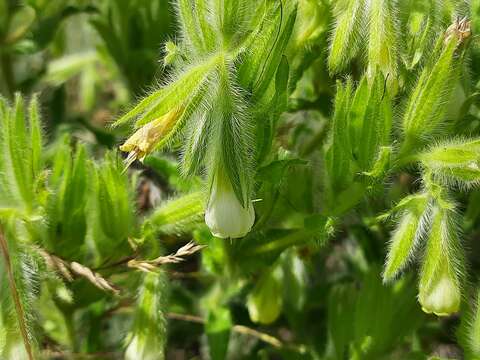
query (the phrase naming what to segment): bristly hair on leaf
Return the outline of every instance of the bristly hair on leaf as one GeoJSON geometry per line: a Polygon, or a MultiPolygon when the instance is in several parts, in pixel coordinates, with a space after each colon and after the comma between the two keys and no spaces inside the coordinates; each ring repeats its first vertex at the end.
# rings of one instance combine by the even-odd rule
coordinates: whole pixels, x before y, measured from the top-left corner
{"type": "Polygon", "coordinates": [[[335,3],[334,13],[335,21],[335,26],[332,32],[330,44],[330,50],[328,60],[328,65],[330,73],[334,74],[342,71],[357,54],[360,49],[360,42],[363,35],[364,14],[367,1],[363,0],[348,1],[350,0],[340,0],[335,3]]]}

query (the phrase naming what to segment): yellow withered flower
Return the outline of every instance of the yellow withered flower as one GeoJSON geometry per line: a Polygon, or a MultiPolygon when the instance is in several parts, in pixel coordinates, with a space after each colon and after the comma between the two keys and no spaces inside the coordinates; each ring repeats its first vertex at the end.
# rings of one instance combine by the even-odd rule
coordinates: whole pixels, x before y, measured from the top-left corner
{"type": "Polygon", "coordinates": [[[183,113],[184,109],[182,105],[171,110],[164,115],[144,125],[135,132],[131,137],[126,140],[124,144],[119,147],[121,151],[129,153],[126,162],[128,166],[137,159],[143,161],[146,156],[153,151],[162,139],[172,131],[175,125],[183,113]]]}
{"type": "Polygon", "coordinates": [[[446,30],[445,37],[445,43],[447,43],[453,36],[457,37],[459,42],[461,43],[468,39],[472,35],[471,26],[471,22],[465,17],[463,18],[456,18],[454,23],[446,30]]]}

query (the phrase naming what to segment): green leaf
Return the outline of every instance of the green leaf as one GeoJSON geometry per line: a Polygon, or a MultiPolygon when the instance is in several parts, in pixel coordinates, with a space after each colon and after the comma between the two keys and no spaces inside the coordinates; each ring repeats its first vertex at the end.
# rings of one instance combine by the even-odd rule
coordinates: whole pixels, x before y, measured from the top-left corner
{"type": "Polygon", "coordinates": [[[285,302],[284,307],[286,313],[293,309],[299,312],[303,312],[307,297],[308,275],[307,264],[301,259],[300,255],[296,254],[294,249],[291,249],[282,254],[281,264],[283,275],[283,285],[282,283],[283,292],[282,296],[285,302]]]}
{"type": "Polygon", "coordinates": [[[335,196],[334,203],[329,206],[326,211],[328,216],[338,216],[343,214],[355,206],[364,198],[367,188],[365,184],[357,182],[352,182],[348,188],[342,191],[335,196]]]}
{"type": "Polygon", "coordinates": [[[390,89],[394,92],[397,92],[394,88],[398,82],[397,75],[397,50],[398,46],[397,35],[397,27],[393,16],[395,2],[388,0],[372,0],[368,7],[369,38],[368,41],[368,60],[369,72],[373,77],[377,68],[381,71],[391,85],[390,89]]]}
{"type": "Polygon", "coordinates": [[[353,324],[355,340],[354,347],[360,358],[381,358],[380,354],[391,354],[399,340],[410,334],[419,326],[421,318],[415,299],[415,293],[416,289],[411,278],[403,279],[392,286],[386,286],[381,282],[378,266],[373,266],[369,272],[363,277],[361,286],[356,295],[351,295],[356,300],[353,324]]]}
{"type": "Polygon", "coordinates": [[[450,97],[459,74],[459,67],[462,57],[455,56],[458,45],[458,39],[454,36],[444,45],[444,39],[442,35],[438,41],[437,48],[442,47],[439,57],[435,59],[432,58],[429,64],[423,70],[413,90],[410,95],[403,118],[402,124],[406,139],[403,146],[404,152],[415,146],[418,141],[422,142],[424,139],[438,131],[445,119],[445,115],[450,97]]]}
{"type": "Polygon", "coordinates": [[[185,178],[181,176],[187,174],[182,174],[178,167],[177,162],[171,159],[166,156],[154,155],[150,155],[145,158],[144,164],[154,170],[156,174],[157,174],[163,178],[167,179],[169,185],[181,192],[188,192],[200,187],[201,183],[201,178],[196,177],[185,178]]]}
{"type": "Polygon", "coordinates": [[[269,182],[276,186],[280,184],[284,177],[285,172],[289,170],[292,167],[299,165],[306,165],[307,161],[299,159],[284,159],[282,160],[277,160],[273,161],[269,164],[259,168],[257,174],[257,178],[261,181],[269,182]]]}
{"type": "Polygon", "coordinates": [[[151,214],[145,221],[145,225],[151,226],[154,232],[178,234],[186,231],[193,225],[200,221],[204,212],[204,201],[205,201],[203,192],[195,192],[176,198],[164,203],[151,214]]]}
{"type": "Polygon", "coordinates": [[[336,1],[334,9],[335,26],[330,43],[330,50],[328,58],[328,66],[330,73],[334,74],[343,70],[350,61],[358,52],[362,33],[363,15],[365,4],[363,0],[357,0],[353,1],[345,0],[336,1]]]}
{"type": "Polygon", "coordinates": [[[181,165],[183,174],[187,176],[191,176],[200,172],[202,166],[208,149],[209,137],[213,128],[214,114],[214,110],[210,108],[206,111],[199,111],[194,114],[191,123],[188,127],[185,148],[183,152],[181,165]]]}
{"type": "Polygon", "coordinates": [[[39,114],[37,97],[35,95],[30,103],[29,110],[30,140],[32,155],[31,154],[32,164],[32,174],[34,178],[39,175],[42,165],[42,151],[43,145],[41,124],[40,121],[39,114]]]}
{"type": "Polygon", "coordinates": [[[469,303],[469,308],[467,313],[463,315],[459,331],[459,341],[463,348],[465,352],[465,357],[468,359],[474,359],[480,357],[480,292],[478,287],[475,292],[475,300],[470,302],[469,303]]]}
{"type": "Polygon", "coordinates": [[[366,108],[360,132],[356,134],[355,139],[356,140],[355,147],[358,151],[356,158],[360,170],[365,171],[370,171],[374,166],[374,164],[380,154],[382,147],[390,145],[390,141],[392,121],[391,105],[389,96],[385,89],[385,82],[381,73],[377,72],[371,82],[369,100],[366,108]]]}
{"type": "Polygon", "coordinates": [[[327,330],[328,342],[331,346],[330,351],[335,359],[344,359],[347,353],[349,344],[352,340],[354,332],[352,324],[354,323],[355,305],[356,292],[353,285],[348,285],[336,284],[329,293],[328,301],[327,330]]]}
{"type": "Polygon", "coordinates": [[[226,359],[232,323],[230,312],[226,307],[218,307],[209,311],[205,326],[205,330],[208,340],[209,352],[211,360],[221,360],[226,359]]]}
{"type": "MultiPolygon", "coordinates": [[[[407,45],[408,50],[404,56],[404,62],[408,70],[411,70],[424,61],[431,54],[430,50],[435,37],[443,26],[442,11],[444,8],[443,4],[436,1],[428,0],[430,1],[419,2],[415,3],[412,10],[409,10],[409,15],[406,26],[407,31],[403,33],[403,37],[402,41],[407,45]]],[[[400,12],[405,11],[405,9],[399,9],[400,12]]],[[[412,6],[412,2],[408,5],[412,6]]]]}
{"type": "Polygon", "coordinates": [[[171,83],[165,87],[155,91],[142,100],[132,109],[115,122],[113,126],[119,126],[129,121],[134,118],[138,118],[136,125],[138,127],[147,123],[165,114],[169,111],[179,106],[185,106],[189,99],[195,97],[208,78],[210,73],[215,67],[218,61],[218,57],[214,56],[197,65],[191,66],[186,69],[171,83]]]}
{"type": "Polygon", "coordinates": [[[373,179],[379,179],[383,177],[389,169],[390,165],[391,158],[392,152],[392,148],[387,146],[380,147],[378,157],[374,163],[371,171],[363,173],[365,175],[370,177],[373,179]]]}
{"type": "Polygon", "coordinates": [[[424,233],[428,216],[427,205],[428,207],[428,199],[424,194],[409,196],[408,205],[404,206],[400,218],[391,238],[383,276],[384,282],[392,281],[405,267],[412,258],[420,240],[424,233]]]}
{"type": "Polygon", "coordinates": [[[278,68],[281,63],[283,58],[283,54],[290,39],[296,19],[297,9],[295,6],[292,11],[288,14],[288,18],[273,46],[264,63],[260,74],[253,90],[254,96],[261,97],[266,91],[270,85],[271,82],[274,78],[278,68]]]}
{"type": "MultiPolygon", "coordinates": [[[[82,261],[84,253],[85,240],[87,229],[86,209],[88,181],[89,171],[84,147],[80,146],[77,150],[75,157],[72,162],[68,152],[64,155],[58,154],[55,160],[55,168],[52,175],[53,190],[49,195],[47,201],[47,217],[48,231],[44,240],[48,250],[69,260],[82,261]]],[[[69,151],[68,147],[65,148],[69,151]]]]}
{"type": "Polygon", "coordinates": [[[350,100],[352,97],[352,83],[349,79],[344,87],[339,81],[337,84],[337,93],[335,99],[335,111],[333,116],[328,147],[325,156],[327,175],[328,173],[329,184],[335,194],[348,187],[353,178],[352,167],[351,147],[350,143],[349,130],[348,115],[350,108],[350,100]]]}
{"type": "Polygon", "coordinates": [[[290,73],[290,68],[289,64],[288,59],[284,54],[281,60],[276,71],[275,80],[275,93],[276,111],[279,115],[287,108],[288,98],[288,89],[290,73]]]}
{"type": "Polygon", "coordinates": [[[208,51],[212,51],[217,44],[217,34],[214,30],[211,24],[210,15],[209,17],[210,11],[208,0],[196,0],[195,3],[196,10],[196,14],[202,33],[202,37],[205,45],[205,49],[208,51]]]}
{"type": "MultiPolygon", "coordinates": [[[[173,126],[169,130],[160,140],[156,145],[154,149],[157,150],[161,150],[166,147],[173,145],[177,139],[181,136],[181,131],[185,127],[186,123],[190,120],[191,115],[195,110],[199,108],[206,92],[206,89],[202,86],[193,97],[189,99],[183,104],[185,108],[178,118],[176,120],[173,126]]],[[[148,116],[141,121],[149,122],[148,116]]],[[[153,120],[157,115],[153,115],[151,119],[153,120]]]]}
{"type": "Polygon", "coordinates": [[[362,142],[361,135],[365,120],[367,110],[370,100],[370,89],[367,77],[363,76],[355,92],[348,115],[348,119],[350,131],[349,135],[352,143],[352,153],[355,158],[359,158],[359,147],[362,142]]]}
{"type": "Polygon", "coordinates": [[[242,1],[230,0],[219,0],[213,2],[212,13],[217,14],[214,18],[216,21],[216,25],[217,29],[222,35],[224,44],[229,45],[230,42],[235,33],[238,31],[241,26],[243,21],[245,21],[245,11],[248,9],[243,9],[242,6],[246,6],[247,2],[242,1]]]}
{"type": "Polygon", "coordinates": [[[330,223],[327,222],[322,230],[320,223],[315,226],[311,223],[309,229],[297,229],[293,230],[279,229],[273,229],[263,232],[252,233],[251,237],[246,237],[243,242],[235,243],[231,250],[234,251],[235,257],[242,265],[244,269],[251,271],[260,267],[264,270],[264,263],[257,260],[264,259],[266,264],[271,265],[283,251],[291,247],[311,244],[314,240],[315,235],[322,236],[322,232],[325,233],[330,223]]]}
{"type": "Polygon", "coordinates": [[[47,71],[43,79],[43,81],[53,85],[58,86],[85,70],[90,66],[94,65],[99,60],[98,56],[95,52],[90,51],[63,56],[53,61],[49,62],[47,71]]]}
{"type": "Polygon", "coordinates": [[[296,14],[296,6],[289,6],[287,11],[284,8],[283,3],[275,2],[261,2],[255,12],[258,16],[252,20],[256,25],[253,30],[245,41],[245,45],[240,48],[239,55],[250,54],[243,59],[238,71],[238,83],[245,89],[254,90],[256,95],[259,97],[265,96],[265,91],[260,91],[260,88],[267,89],[281,60],[287,42],[291,34],[292,28],[296,14]]]}
{"type": "Polygon", "coordinates": [[[15,107],[11,108],[3,102],[0,115],[2,126],[2,139],[0,143],[3,147],[3,164],[0,165],[4,170],[3,180],[5,188],[4,198],[11,202],[10,206],[14,204],[19,205],[28,209],[33,206],[34,194],[33,192],[32,151],[30,139],[27,138],[27,132],[29,129],[29,125],[25,116],[24,105],[24,101],[18,93],[15,98],[15,107]]]}
{"type": "Polygon", "coordinates": [[[122,255],[127,255],[130,248],[128,242],[128,238],[134,236],[136,227],[135,210],[132,190],[127,177],[124,173],[122,163],[116,160],[114,154],[107,154],[103,163],[96,168],[92,169],[92,181],[90,203],[88,208],[89,226],[91,229],[94,242],[97,250],[100,254],[102,259],[114,259],[122,255]]]}
{"type": "MultiPolygon", "coordinates": [[[[215,129],[214,140],[210,145],[213,158],[210,160],[213,162],[211,176],[218,171],[224,172],[227,174],[236,196],[244,207],[250,200],[253,184],[252,173],[254,157],[252,150],[255,147],[251,143],[252,138],[253,126],[251,122],[251,115],[248,110],[244,100],[237,92],[233,80],[225,67],[220,68],[220,82],[218,90],[217,101],[214,107],[215,115],[215,120],[218,124],[215,129]]],[[[209,181],[215,181],[212,177],[209,181]]]]}
{"type": "Polygon", "coordinates": [[[52,170],[50,178],[52,185],[57,186],[61,180],[62,176],[66,173],[67,169],[71,166],[71,158],[70,154],[71,150],[70,145],[71,139],[69,135],[65,134],[53,144],[52,149],[52,170]]]}
{"type": "Polygon", "coordinates": [[[178,15],[180,22],[183,36],[186,40],[189,45],[194,49],[196,53],[203,53],[206,49],[206,47],[201,36],[202,33],[199,22],[198,15],[194,10],[194,3],[190,0],[177,0],[178,8],[178,15]]]}
{"type": "Polygon", "coordinates": [[[255,118],[260,120],[257,131],[258,163],[261,163],[270,152],[274,134],[274,129],[277,120],[281,113],[286,110],[288,103],[288,88],[290,72],[290,68],[287,57],[283,56],[276,73],[275,78],[275,91],[271,99],[264,109],[261,110],[258,115],[256,113],[255,118]]]}

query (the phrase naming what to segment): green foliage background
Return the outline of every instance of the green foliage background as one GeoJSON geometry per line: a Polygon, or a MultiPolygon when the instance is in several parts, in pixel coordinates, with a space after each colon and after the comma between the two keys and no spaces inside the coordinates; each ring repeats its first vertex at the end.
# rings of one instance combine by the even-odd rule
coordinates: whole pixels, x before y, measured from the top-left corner
{"type": "Polygon", "coordinates": [[[480,52],[477,34],[480,30],[480,1],[430,0],[67,0],[0,0],[0,359],[420,359],[480,359],[479,227],[480,223],[480,52]],[[255,222],[249,234],[239,239],[214,238],[203,219],[220,172],[229,181],[238,203],[255,208],[255,222]],[[127,159],[118,149],[126,138],[174,112],[175,121],[144,155],[127,159]]]}

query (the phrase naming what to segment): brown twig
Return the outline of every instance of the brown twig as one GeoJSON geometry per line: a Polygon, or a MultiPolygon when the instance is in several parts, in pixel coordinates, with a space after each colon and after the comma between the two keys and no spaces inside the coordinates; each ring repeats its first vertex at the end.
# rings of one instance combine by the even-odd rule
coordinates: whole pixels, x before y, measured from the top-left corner
{"type": "Polygon", "coordinates": [[[60,359],[58,360],[65,359],[84,359],[82,360],[89,359],[117,359],[122,355],[117,352],[107,352],[85,353],[79,353],[59,351],[48,350],[43,351],[43,356],[48,359],[60,359]]]}
{"type": "MultiPolygon", "coordinates": [[[[233,325],[232,330],[234,332],[254,337],[276,348],[282,348],[287,346],[281,341],[277,338],[273,336],[245,326],[241,325],[233,325]]],[[[173,313],[167,313],[167,318],[171,319],[192,322],[200,324],[205,324],[205,320],[198,316],[185,314],[173,313]]]]}
{"type": "Polygon", "coordinates": [[[49,253],[45,250],[41,248],[37,248],[38,253],[43,257],[48,267],[59,272],[66,280],[71,282],[74,279],[72,273],[78,276],[85,278],[98,288],[104,291],[108,291],[117,295],[121,292],[119,288],[107,280],[98,273],[93,271],[89,268],[77,262],[68,262],[55,255],[49,253]]]}
{"type": "Polygon", "coordinates": [[[232,327],[233,331],[254,337],[277,348],[281,348],[285,346],[279,339],[273,336],[245,326],[241,325],[235,325],[232,327]]]}
{"type": "Polygon", "coordinates": [[[100,289],[105,291],[109,291],[115,294],[120,294],[120,289],[97,273],[79,263],[75,262],[70,262],[70,268],[74,273],[87,279],[93,284],[100,289]]]}
{"type": "Polygon", "coordinates": [[[29,360],[33,360],[33,354],[30,342],[28,336],[27,328],[25,323],[24,312],[20,299],[16,285],[12,269],[8,246],[1,227],[0,228],[0,246],[5,263],[5,267],[8,275],[9,284],[12,295],[14,302],[20,329],[26,351],[28,355],[29,360]]]}
{"type": "Polygon", "coordinates": [[[174,253],[166,256],[162,256],[152,260],[139,260],[133,259],[127,262],[127,266],[131,268],[136,268],[142,271],[147,272],[152,272],[156,270],[159,266],[170,263],[174,264],[179,263],[185,261],[185,258],[199,251],[205,247],[204,245],[198,245],[193,242],[190,242],[183,246],[174,253]]]}

